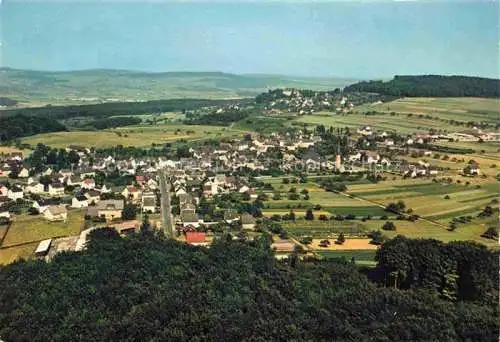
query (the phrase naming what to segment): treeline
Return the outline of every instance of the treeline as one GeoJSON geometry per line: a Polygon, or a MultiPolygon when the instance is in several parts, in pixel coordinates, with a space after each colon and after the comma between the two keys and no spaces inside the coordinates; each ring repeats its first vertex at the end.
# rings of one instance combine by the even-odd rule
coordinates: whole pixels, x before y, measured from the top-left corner
{"type": "Polygon", "coordinates": [[[429,150],[434,151],[445,153],[458,154],[472,154],[476,152],[475,150],[467,148],[461,148],[448,146],[444,146],[431,144],[424,144],[422,147],[429,150]]]}
{"type": "MultiPolygon", "coordinates": [[[[63,131],[68,130],[65,126],[57,121],[72,118],[79,118],[86,117],[96,119],[85,125],[101,129],[112,127],[131,125],[139,123],[139,119],[132,119],[131,116],[148,113],[158,113],[176,111],[183,111],[196,109],[201,107],[233,104],[236,100],[215,100],[193,99],[173,99],[171,100],[164,100],[141,102],[110,103],[74,106],[50,106],[34,108],[25,108],[5,110],[1,112],[2,118],[0,118],[0,141],[7,141],[40,133],[63,131]],[[119,118],[108,118],[112,116],[126,116],[130,116],[125,119],[119,118]]],[[[251,100],[238,100],[238,103],[244,103],[251,100]]]]}
{"type": "Polygon", "coordinates": [[[33,153],[27,158],[27,160],[33,169],[37,172],[41,172],[45,167],[50,165],[56,172],[62,169],[67,169],[78,164],[80,158],[77,152],[73,151],[68,152],[64,149],[52,148],[46,145],[39,143],[34,149],[33,153]]]}
{"type": "Polygon", "coordinates": [[[367,92],[402,97],[486,97],[490,98],[495,97],[500,97],[500,80],[477,77],[455,76],[424,75],[422,76],[395,76],[393,80],[387,82],[381,81],[364,81],[345,87],[343,92],[367,92]]]}
{"type": "MultiPolygon", "coordinates": [[[[84,105],[60,106],[51,106],[32,108],[13,109],[1,111],[3,116],[15,116],[22,115],[56,119],[65,119],[75,117],[90,117],[103,118],[113,116],[130,116],[148,113],[156,113],[180,111],[196,109],[202,107],[225,105],[236,103],[236,100],[220,100],[198,99],[172,99],[168,100],[160,100],[141,102],[122,102],[84,105]]],[[[239,103],[249,100],[238,100],[239,103]]]]}
{"type": "Polygon", "coordinates": [[[421,288],[430,293],[434,293],[443,298],[454,301],[471,301],[494,307],[498,301],[498,261],[499,253],[488,249],[483,245],[472,242],[455,241],[446,244],[438,240],[428,239],[413,240],[402,236],[398,236],[382,245],[377,254],[376,259],[378,263],[375,273],[378,279],[386,285],[404,289],[421,288]]]}
{"type": "Polygon", "coordinates": [[[196,142],[187,142],[181,139],[174,143],[158,144],[159,145],[154,144],[149,148],[141,148],[133,146],[129,146],[125,147],[121,145],[107,148],[94,149],[95,155],[97,157],[102,157],[113,156],[114,158],[121,159],[145,157],[160,157],[173,158],[177,159],[182,158],[191,157],[190,147],[196,146],[196,142]]]}
{"type": "Polygon", "coordinates": [[[379,259],[392,270],[406,271],[407,276],[401,275],[399,286],[409,277],[423,280],[405,291],[375,285],[352,265],[343,260],[306,262],[300,260],[296,251],[287,261],[276,261],[271,250],[269,237],[265,236],[249,242],[220,238],[208,249],[167,240],[146,230],[137,235],[122,239],[112,228],[92,231],[86,252],[61,253],[50,263],[39,261],[19,262],[0,268],[0,337],[7,341],[69,341],[74,339],[97,341],[285,341],[498,341],[497,296],[487,303],[481,303],[482,295],[462,301],[444,300],[425,288],[429,277],[432,282],[465,278],[463,291],[469,288],[475,296],[477,288],[494,287],[498,282],[494,276],[490,285],[490,268],[496,268],[497,260],[481,259],[485,254],[478,248],[464,244],[456,249],[456,257],[451,257],[448,265],[445,259],[435,256],[441,252],[442,246],[425,250],[432,253],[429,258],[422,252],[419,259],[409,258],[409,251],[401,250],[402,256],[384,257],[392,247],[383,247],[379,259]],[[443,265],[448,270],[457,269],[458,277],[439,278],[443,273],[437,265],[443,265]],[[483,266],[486,276],[476,274],[483,266]],[[428,272],[424,267],[424,260],[429,265],[428,272]]]}
{"type": "Polygon", "coordinates": [[[316,149],[319,154],[323,156],[334,155],[338,153],[344,157],[348,154],[349,150],[348,141],[348,135],[350,135],[350,131],[349,128],[339,128],[335,129],[331,126],[328,128],[323,125],[318,125],[316,128],[316,133],[323,139],[316,145],[316,149]]]}
{"type": "Polygon", "coordinates": [[[133,117],[128,117],[124,116],[126,117],[118,117],[106,118],[92,121],[86,125],[93,127],[97,129],[102,129],[125,126],[136,125],[140,124],[143,121],[139,118],[133,117]]]}
{"type": "Polygon", "coordinates": [[[194,114],[186,115],[186,119],[183,123],[190,125],[217,125],[228,126],[235,122],[237,122],[248,117],[250,114],[250,112],[246,110],[230,110],[220,113],[214,112],[206,114],[194,114]]]}
{"type": "Polygon", "coordinates": [[[21,137],[50,132],[65,131],[67,130],[65,126],[56,120],[51,120],[53,119],[28,116],[20,114],[21,115],[9,116],[0,118],[0,142],[9,141],[21,137]]]}

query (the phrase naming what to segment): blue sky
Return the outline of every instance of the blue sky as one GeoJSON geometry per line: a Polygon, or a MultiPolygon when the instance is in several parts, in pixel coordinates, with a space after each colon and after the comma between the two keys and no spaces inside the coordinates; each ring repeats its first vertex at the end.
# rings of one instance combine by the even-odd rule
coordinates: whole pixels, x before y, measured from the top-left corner
{"type": "Polygon", "coordinates": [[[219,71],[237,73],[255,73],[362,78],[390,77],[395,74],[456,74],[498,77],[499,71],[498,2],[315,2],[311,1],[291,2],[161,2],[43,2],[24,2],[4,0],[1,6],[2,65],[15,68],[45,70],[73,70],[97,68],[127,69],[149,71],[219,71]]]}

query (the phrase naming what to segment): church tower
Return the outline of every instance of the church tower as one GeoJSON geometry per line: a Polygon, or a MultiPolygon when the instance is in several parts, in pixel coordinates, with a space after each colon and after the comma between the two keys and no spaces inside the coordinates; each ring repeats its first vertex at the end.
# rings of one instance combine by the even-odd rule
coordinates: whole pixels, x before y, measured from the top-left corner
{"type": "Polygon", "coordinates": [[[340,139],[337,143],[337,147],[335,163],[335,167],[337,171],[342,172],[341,170],[342,166],[341,156],[340,151],[340,139]]]}

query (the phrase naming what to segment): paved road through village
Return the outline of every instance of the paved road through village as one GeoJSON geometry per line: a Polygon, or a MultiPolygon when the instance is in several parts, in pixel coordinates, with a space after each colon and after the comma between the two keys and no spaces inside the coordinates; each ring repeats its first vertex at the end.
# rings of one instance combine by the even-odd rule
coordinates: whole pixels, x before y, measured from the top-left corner
{"type": "Polygon", "coordinates": [[[163,224],[162,225],[162,229],[166,236],[172,238],[174,237],[173,224],[171,210],[171,203],[169,183],[167,179],[165,170],[160,169],[159,174],[160,179],[161,201],[161,211],[163,224]]]}

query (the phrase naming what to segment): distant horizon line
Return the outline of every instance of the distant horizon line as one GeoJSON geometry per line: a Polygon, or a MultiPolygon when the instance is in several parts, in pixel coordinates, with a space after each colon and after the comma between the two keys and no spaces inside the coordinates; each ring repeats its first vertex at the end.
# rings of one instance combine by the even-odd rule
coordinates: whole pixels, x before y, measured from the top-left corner
{"type": "MultiPolygon", "coordinates": [[[[124,72],[142,74],[149,74],[153,75],[162,74],[179,74],[183,73],[202,74],[215,74],[241,76],[256,76],[279,77],[294,77],[314,79],[329,79],[362,80],[366,80],[367,78],[336,76],[322,76],[300,75],[273,73],[258,72],[252,73],[238,73],[222,71],[207,70],[203,71],[183,70],[154,71],[135,69],[107,68],[95,68],[75,69],[61,70],[39,69],[27,69],[4,66],[1,66],[0,70],[28,71],[30,72],[63,73],[71,73],[86,72],[99,71],[124,72]]],[[[386,79],[389,77],[383,77],[381,78],[372,78],[375,79],[386,79]]]]}
{"type": "Polygon", "coordinates": [[[489,77],[474,75],[438,73],[403,74],[393,74],[392,76],[376,77],[366,77],[330,76],[293,75],[292,74],[266,73],[262,72],[248,73],[237,73],[221,71],[204,71],[182,70],[158,71],[152,71],[136,69],[104,68],[96,68],[76,69],[60,70],[38,69],[26,69],[4,66],[0,67],[1,71],[6,70],[45,73],[72,73],[95,72],[124,72],[128,73],[156,75],[163,74],[197,74],[216,75],[249,76],[274,77],[284,77],[291,78],[295,77],[305,79],[317,79],[330,80],[334,79],[338,80],[359,81],[370,81],[389,80],[393,79],[397,76],[446,76],[451,77],[455,76],[460,77],[474,77],[487,79],[500,80],[500,77],[489,77]]]}

